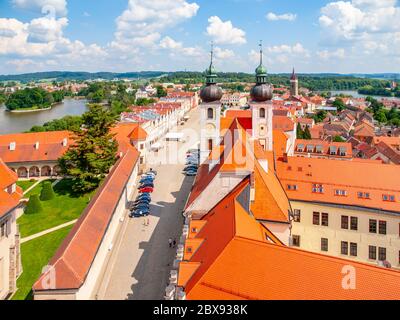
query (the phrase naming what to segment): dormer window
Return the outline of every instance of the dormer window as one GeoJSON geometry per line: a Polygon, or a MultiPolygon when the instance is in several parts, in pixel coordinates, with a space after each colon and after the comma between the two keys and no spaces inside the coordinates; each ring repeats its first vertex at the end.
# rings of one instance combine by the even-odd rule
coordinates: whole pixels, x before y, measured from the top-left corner
{"type": "Polygon", "coordinates": [[[307,145],[307,151],[308,153],[312,153],[314,150],[314,145],[307,145]]]}
{"type": "Polygon", "coordinates": [[[304,152],[304,145],[303,144],[299,144],[297,147],[297,151],[300,152],[304,152]]]}
{"type": "Polygon", "coordinates": [[[187,247],[186,252],[188,253],[192,253],[192,247],[187,247]]]}
{"type": "Polygon", "coordinates": [[[197,233],[197,228],[195,227],[193,227],[191,231],[193,233],[197,233]]]}
{"type": "Polygon", "coordinates": [[[336,189],[335,191],[335,195],[338,196],[347,196],[347,191],[342,189],[336,189]]]}
{"type": "Polygon", "coordinates": [[[382,197],[383,199],[383,201],[391,202],[395,202],[395,196],[393,195],[384,194],[382,197]]]}
{"type": "Polygon", "coordinates": [[[358,192],[357,194],[359,199],[370,199],[370,193],[366,192],[358,192]]]}
{"type": "Polygon", "coordinates": [[[331,146],[330,149],[330,153],[329,151],[330,155],[336,155],[337,153],[337,148],[335,146],[331,146]]]}
{"type": "Polygon", "coordinates": [[[298,186],[297,185],[293,185],[289,184],[287,186],[287,190],[290,191],[296,191],[298,190],[298,186]]]}
{"type": "Polygon", "coordinates": [[[317,145],[316,148],[316,153],[317,153],[321,154],[323,150],[323,147],[321,145],[317,145]]]}
{"type": "Polygon", "coordinates": [[[312,191],[314,193],[321,193],[321,195],[324,191],[323,185],[319,184],[313,184],[312,191]]]}
{"type": "Polygon", "coordinates": [[[345,147],[341,147],[339,150],[340,154],[340,156],[346,156],[347,154],[347,149],[345,147]]]}

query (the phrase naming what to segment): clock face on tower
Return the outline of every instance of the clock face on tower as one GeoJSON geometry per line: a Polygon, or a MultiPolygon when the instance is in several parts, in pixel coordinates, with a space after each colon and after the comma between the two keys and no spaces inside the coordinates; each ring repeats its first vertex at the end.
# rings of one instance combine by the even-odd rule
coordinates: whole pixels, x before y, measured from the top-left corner
{"type": "Polygon", "coordinates": [[[206,131],[208,135],[211,135],[215,133],[216,128],[214,124],[210,123],[209,122],[206,126],[206,131]]]}

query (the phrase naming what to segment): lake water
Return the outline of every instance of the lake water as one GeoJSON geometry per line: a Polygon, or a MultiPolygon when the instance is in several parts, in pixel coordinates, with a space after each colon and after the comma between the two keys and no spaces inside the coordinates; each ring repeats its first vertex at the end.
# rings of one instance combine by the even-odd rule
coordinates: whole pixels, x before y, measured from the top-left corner
{"type": "Polygon", "coordinates": [[[52,120],[61,118],[68,115],[74,116],[83,114],[87,109],[86,105],[87,101],[85,100],[65,99],[62,104],[55,105],[52,109],[38,112],[24,113],[12,113],[7,111],[4,105],[0,105],[0,134],[16,133],[28,131],[35,125],[41,125],[52,120]]]}
{"type": "MultiPolygon", "coordinates": [[[[355,98],[365,98],[369,96],[367,95],[360,94],[356,91],[331,91],[332,96],[338,95],[341,94],[350,95],[354,97],[355,98]]],[[[399,98],[393,97],[374,96],[373,96],[371,96],[377,100],[381,100],[382,98],[392,100],[399,100],[399,98]]]]}

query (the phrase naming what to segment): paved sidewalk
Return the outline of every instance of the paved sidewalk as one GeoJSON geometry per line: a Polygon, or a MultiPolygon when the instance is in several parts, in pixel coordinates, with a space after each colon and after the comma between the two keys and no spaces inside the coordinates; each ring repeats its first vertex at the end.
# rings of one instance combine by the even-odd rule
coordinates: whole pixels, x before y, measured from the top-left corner
{"type": "Polygon", "coordinates": [[[64,228],[71,225],[75,224],[77,222],[77,218],[76,220],[71,221],[60,225],[43,231],[41,232],[28,237],[24,238],[21,239],[21,244],[37,238],[45,235],[50,233],[64,228]]]}

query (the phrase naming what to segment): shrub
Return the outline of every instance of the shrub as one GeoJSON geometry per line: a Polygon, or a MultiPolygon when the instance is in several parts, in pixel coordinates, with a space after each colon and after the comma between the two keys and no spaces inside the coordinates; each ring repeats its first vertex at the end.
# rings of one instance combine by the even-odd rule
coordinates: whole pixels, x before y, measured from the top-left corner
{"type": "Polygon", "coordinates": [[[42,201],[46,201],[54,199],[55,195],[51,182],[45,182],[42,188],[40,196],[40,200],[42,201]]]}
{"type": "Polygon", "coordinates": [[[29,201],[25,210],[25,214],[34,214],[42,212],[43,208],[39,198],[39,195],[35,194],[33,195],[31,195],[29,201]]]}

